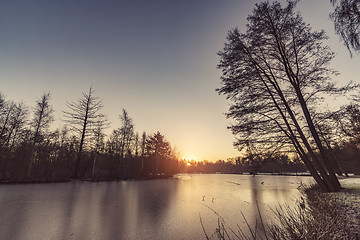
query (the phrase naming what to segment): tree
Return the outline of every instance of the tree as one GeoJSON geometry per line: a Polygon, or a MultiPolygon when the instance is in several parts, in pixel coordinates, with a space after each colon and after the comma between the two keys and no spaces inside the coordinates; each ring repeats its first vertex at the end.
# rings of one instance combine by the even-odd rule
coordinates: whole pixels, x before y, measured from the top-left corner
{"type": "Polygon", "coordinates": [[[36,153],[36,146],[40,141],[40,140],[43,136],[45,131],[48,130],[50,123],[54,121],[52,114],[53,114],[53,110],[51,106],[49,104],[50,97],[50,93],[45,93],[47,94],[43,94],[41,98],[36,101],[36,105],[34,109],[34,115],[32,120],[29,124],[33,127],[34,131],[32,142],[32,147],[30,161],[28,171],[28,176],[30,177],[31,170],[34,159],[34,153],[36,153]]]}
{"type": "Polygon", "coordinates": [[[94,128],[92,130],[93,135],[92,138],[93,151],[94,155],[93,160],[91,174],[91,176],[95,176],[94,175],[96,164],[98,153],[102,151],[105,147],[104,139],[106,135],[103,131],[109,127],[109,123],[107,119],[104,115],[100,115],[98,121],[97,120],[94,124],[94,128]]]}
{"type": "Polygon", "coordinates": [[[141,156],[143,157],[145,155],[146,149],[146,144],[147,136],[145,130],[142,134],[141,141],[141,147],[140,145],[141,151],[141,156]]]}
{"type": "Polygon", "coordinates": [[[11,116],[16,106],[17,105],[13,102],[7,103],[5,102],[2,109],[1,114],[1,123],[0,142],[0,146],[1,146],[5,145],[6,139],[6,134],[9,129],[9,124],[11,116]]]}
{"type": "Polygon", "coordinates": [[[50,93],[45,93],[47,94],[43,94],[41,98],[36,101],[36,105],[34,109],[34,114],[33,119],[30,123],[34,130],[33,143],[35,144],[39,142],[40,141],[40,137],[43,133],[44,131],[48,129],[50,124],[54,121],[53,115],[52,115],[54,111],[53,110],[51,106],[49,104],[50,97],[50,93]]]}
{"type": "Polygon", "coordinates": [[[122,125],[118,131],[119,131],[120,135],[120,154],[121,158],[125,158],[123,157],[127,156],[125,155],[130,153],[130,149],[131,143],[133,139],[134,135],[134,126],[133,121],[129,116],[128,112],[124,109],[123,108],[122,114],[119,116],[121,120],[122,124],[122,125]]]}
{"type": "Polygon", "coordinates": [[[334,7],[334,12],[330,14],[330,18],[334,21],[335,30],[342,40],[352,56],[352,51],[359,53],[360,49],[360,0],[330,0],[334,7]]]}
{"type": "Polygon", "coordinates": [[[340,184],[335,174],[331,157],[327,154],[313,121],[318,108],[320,98],[328,93],[334,94],[347,91],[350,87],[336,88],[331,81],[331,76],[336,73],[328,68],[328,63],[333,59],[334,55],[327,46],[323,46],[323,40],[327,38],[324,31],[313,31],[309,25],[305,23],[299,13],[293,12],[298,1],[290,0],[284,8],[277,2],[272,3],[264,2],[256,5],[252,15],[248,17],[247,31],[241,34],[238,28],[229,31],[224,49],[218,53],[221,59],[218,66],[222,71],[221,81],[223,86],[217,90],[219,94],[225,94],[233,103],[229,109],[227,117],[235,119],[236,123],[229,127],[237,137],[236,146],[240,149],[250,145],[258,149],[264,148],[263,153],[283,151],[294,151],[299,155],[318,184],[325,191],[335,191],[339,189],[340,184]]]}
{"type": "Polygon", "coordinates": [[[147,155],[151,158],[155,160],[155,173],[158,174],[160,173],[160,165],[162,165],[162,169],[164,170],[165,161],[170,159],[171,157],[171,148],[169,142],[166,141],[164,135],[162,135],[159,131],[151,136],[146,140],[146,149],[147,155]]]}
{"type": "Polygon", "coordinates": [[[349,138],[350,141],[356,144],[360,144],[360,109],[358,105],[354,104],[350,104],[350,105],[345,106],[340,113],[336,115],[336,119],[345,138],[349,138]]]}
{"type": "Polygon", "coordinates": [[[3,111],[6,105],[6,102],[4,97],[2,93],[0,91],[0,119],[3,113],[3,111]]]}
{"type": "Polygon", "coordinates": [[[94,91],[91,86],[88,93],[82,93],[83,97],[79,98],[77,102],[67,102],[66,105],[69,110],[63,112],[65,117],[65,121],[66,123],[79,141],[78,152],[76,160],[75,167],[73,174],[74,179],[79,177],[79,170],[82,154],[84,147],[88,140],[93,134],[93,130],[101,120],[104,115],[99,112],[103,108],[102,100],[94,96],[95,91],[94,91]]]}
{"type": "Polygon", "coordinates": [[[133,146],[134,144],[133,148],[134,154],[137,158],[139,155],[139,134],[140,133],[136,132],[134,137],[134,141],[133,146]]]}
{"type": "Polygon", "coordinates": [[[8,112],[6,118],[6,120],[3,127],[4,131],[5,135],[6,134],[4,143],[3,143],[8,149],[10,152],[14,147],[15,145],[21,143],[21,139],[25,136],[27,131],[26,126],[28,122],[28,113],[29,113],[28,109],[25,105],[24,103],[17,103],[17,104],[13,102],[9,104],[8,112]]]}
{"type": "MultiPolygon", "coordinates": [[[[16,166],[16,173],[22,173],[24,169],[23,167],[28,161],[27,147],[29,140],[29,132],[27,128],[28,114],[28,108],[22,103],[16,103],[12,102],[5,103],[1,116],[0,149],[0,177],[4,177],[7,170],[8,165],[12,164],[16,166]],[[16,165],[19,161],[11,161],[17,158],[15,158],[17,148],[21,146],[23,147],[20,150],[21,159],[19,160],[25,163],[25,164],[16,165]]],[[[15,171],[11,172],[12,175],[15,171]]]]}
{"type": "Polygon", "coordinates": [[[134,137],[134,128],[133,121],[129,116],[128,112],[124,109],[123,108],[122,114],[118,115],[121,120],[121,127],[117,129],[115,129],[110,137],[110,142],[109,142],[111,149],[111,151],[115,154],[116,154],[122,159],[126,158],[129,153],[131,153],[131,144],[134,137]]]}

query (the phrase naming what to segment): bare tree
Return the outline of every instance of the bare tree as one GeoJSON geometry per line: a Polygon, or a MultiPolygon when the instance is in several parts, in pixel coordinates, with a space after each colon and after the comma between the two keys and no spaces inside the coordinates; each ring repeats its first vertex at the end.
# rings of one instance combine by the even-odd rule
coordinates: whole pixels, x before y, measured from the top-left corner
{"type": "Polygon", "coordinates": [[[24,103],[10,103],[8,110],[6,124],[4,124],[5,134],[6,134],[4,144],[11,151],[15,145],[20,143],[23,136],[23,134],[26,130],[26,126],[28,122],[28,113],[29,113],[28,109],[25,105],[24,103]]]}
{"type": "MultiPolygon", "coordinates": [[[[12,102],[4,102],[0,117],[0,167],[0,176],[2,177],[9,163],[9,159],[13,157],[14,151],[17,147],[22,145],[22,144],[26,145],[29,139],[28,129],[26,128],[27,124],[28,114],[28,110],[26,106],[22,103],[17,104],[11,101],[12,102]]],[[[26,150],[26,146],[22,152],[23,156],[23,160],[27,161],[26,150]]],[[[16,169],[21,172],[23,170],[16,169]]]]}
{"type": "Polygon", "coordinates": [[[13,102],[5,102],[2,109],[1,114],[1,123],[0,140],[0,144],[1,146],[5,145],[6,137],[7,134],[6,134],[9,129],[9,124],[11,116],[13,112],[16,107],[16,104],[13,102]]]}
{"type": "Polygon", "coordinates": [[[94,129],[104,115],[99,112],[103,108],[102,100],[94,96],[94,91],[91,86],[88,93],[83,93],[81,98],[79,98],[77,102],[67,102],[66,104],[69,110],[63,112],[65,117],[65,121],[66,123],[79,141],[78,152],[73,175],[74,179],[79,177],[79,169],[83,150],[85,145],[92,134],[94,129]]]}
{"type": "Polygon", "coordinates": [[[139,155],[139,142],[140,144],[139,139],[139,134],[140,133],[136,132],[134,137],[134,141],[133,146],[134,154],[137,158],[139,155]]]}
{"type": "Polygon", "coordinates": [[[146,132],[144,132],[142,133],[141,142],[141,147],[140,145],[141,151],[141,156],[144,157],[146,152],[146,141],[147,137],[146,132]]]}
{"type": "Polygon", "coordinates": [[[360,0],[330,0],[334,7],[334,12],[330,13],[330,17],[334,22],[335,30],[342,40],[349,51],[351,56],[353,51],[359,53],[360,49],[360,0]]]}
{"type": "Polygon", "coordinates": [[[32,142],[32,147],[30,161],[28,171],[28,176],[30,177],[32,165],[35,159],[34,158],[34,154],[36,151],[36,146],[40,141],[40,139],[44,137],[45,131],[48,130],[49,126],[54,120],[52,115],[54,111],[53,110],[49,103],[50,97],[50,93],[46,93],[41,96],[41,98],[36,101],[36,105],[34,109],[34,115],[32,120],[29,124],[33,127],[34,131],[32,142]]]}
{"type": "Polygon", "coordinates": [[[92,142],[93,148],[94,157],[93,159],[91,175],[93,176],[95,171],[97,157],[99,152],[101,152],[105,147],[104,139],[106,135],[104,132],[104,130],[108,128],[110,124],[106,118],[105,116],[100,116],[97,122],[95,122],[95,125],[93,129],[92,128],[93,134],[92,142]]]}
{"type": "Polygon", "coordinates": [[[334,55],[327,46],[323,46],[323,40],[327,38],[324,31],[314,31],[303,20],[299,13],[293,12],[297,2],[289,0],[284,8],[277,2],[272,3],[264,2],[256,5],[252,15],[248,17],[247,31],[243,34],[236,28],[229,31],[224,49],[219,54],[221,60],[218,66],[222,70],[223,74],[221,78],[223,86],[216,91],[225,95],[233,102],[227,117],[237,120],[230,128],[237,137],[236,146],[241,147],[251,145],[259,148],[266,148],[264,152],[284,150],[289,151],[295,151],[303,161],[321,188],[327,191],[336,191],[340,185],[333,168],[333,163],[323,145],[313,121],[315,111],[319,111],[317,107],[321,96],[331,93],[345,92],[348,88],[337,89],[331,81],[331,77],[335,72],[328,68],[328,63],[333,59],[334,55]]]}
{"type": "Polygon", "coordinates": [[[133,140],[134,134],[134,128],[133,121],[129,116],[128,112],[127,112],[124,108],[120,117],[122,125],[119,130],[120,134],[120,157],[123,158],[129,153],[132,140],[133,140]]]}
{"type": "Polygon", "coordinates": [[[39,139],[43,132],[47,130],[48,129],[50,124],[54,121],[53,115],[52,115],[54,111],[53,110],[49,103],[50,97],[50,93],[46,93],[41,96],[41,98],[36,101],[36,105],[34,109],[34,114],[33,119],[30,123],[34,130],[34,132],[33,141],[35,145],[41,139],[39,139]]]}
{"type": "Polygon", "coordinates": [[[2,93],[0,91],[0,118],[2,116],[4,108],[5,108],[6,104],[5,98],[4,97],[2,93]]]}
{"type": "Polygon", "coordinates": [[[350,104],[345,106],[344,106],[337,112],[331,116],[332,118],[335,122],[337,126],[338,132],[342,140],[348,141],[353,143],[355,144],[359,144],[360,142],[360,109],[358,105],[356,104],[350,104]]]}

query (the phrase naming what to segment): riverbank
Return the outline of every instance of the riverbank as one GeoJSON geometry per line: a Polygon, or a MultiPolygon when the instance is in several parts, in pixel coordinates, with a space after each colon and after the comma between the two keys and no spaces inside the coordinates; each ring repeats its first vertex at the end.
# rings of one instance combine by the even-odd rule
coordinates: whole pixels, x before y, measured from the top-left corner
{"type": "Polygon", "coordinates": [[[352,239],[360,239],[360,211],[359,213],[360,205],[360,176],[353,177],[340,179],[340,182],[343,188],[340,192],[324,194],[329,196],[330,199],[337,202],[337,204],[340,209],[339,214],[340,212],[340,218],[345,222],[348,227],[348,231],[351,233],[351,237],[355,237],[352,239]]]}
{"type": "Polygon", "coordinates": [[[157,174],[153,174],[149,175],[146,175],[140,176],[137,178],[122,178],[108,177],[98,178],[100,177],[94,178],[82,178],[74,179],[69,177],[67,178],[31,178],[11,179],[13,180],[7,179],[0,179],[0,184],[30,184],[43,183],[41,184],[50,183],[55,183],[68,182],[75,181],[96,182],[105,182],[129,180],[148,180],[163,179],[167,179],[175,177],[173,176],[175,175],[157,174]]]}
{"type": "Polygon", "coordinates": [[[225,240],[226,239],[232,240],[239,239],[270,239],[274,240],[293,239],[315,239],[320,240],[335,239],[360,240],[360,176],[353,176],[339,179],[342,186],[342,188],[339,192],[323,193],[315,186],[304,185],[300,189],[302,196],[297,202],[297,207],[292,208],[287,205],[283,206],[280,205],[274,209],[274,217],[272,221],[262,225],[261,214],[259,211],[261,224],[247,225],[248,229],[251,233],[251,236],[244,235],[242,230],[247,230],[239,228],[239,233],[232,235],[233,231],[228,231],[224,225],[219,224],[217,231],[217,239],[225,240]]]}
{"type": "Polygon", "coordinates": [[[346,178],[341,178],[340,182],[343,188],[339,192],[325,193],[320,192],[316,187],[312,187],[303,189],[303,194],[306,199],[299,202],[299,208],[294,210],[281,209],[276,212],[277,219],[280,224],[269,225],[269,231],[270,239],[340,239],[355,240],[360,239],[360,214],[358,210],[360,207],[360,176],[353,176],[346,178]]]}

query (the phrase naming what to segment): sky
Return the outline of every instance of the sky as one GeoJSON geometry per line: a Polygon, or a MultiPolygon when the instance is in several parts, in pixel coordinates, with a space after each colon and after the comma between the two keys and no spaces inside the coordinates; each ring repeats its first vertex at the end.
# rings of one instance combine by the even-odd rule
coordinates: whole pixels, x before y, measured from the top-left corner
{"type": "MultiPolygon", "coordinates": [[[[107,133],[121,126],[119,116],[123,108],[127,110],[134,123],[136,131],[141,135],[143,131],[150,134],[160,131],[172,145],[186,158],[214,161],[238,156],[239,152],[233,146],[234,137],[227,128],[231,121],[224,116],[230,104],[224,96],[219,96],[215,89],[221,86],[220,81],[221,71],[216,67],[219,61],[217,54],[223,47],[228,30],[237,27],[245,31],[246,19],[258,1],[234,0],[185,0],[179,1],[159,0],[3,0],[0,3],[0,90],[7,100],[24,101],[30,108],[43,93],[50,92],[52,97],[51,102],[55,111],[55,119],[54,128],[63,126],[62,111],[67,110],[65,103],[75,101],[92,86],[96,90],[95,95],[103,99],[103,112],[112,124],[107,133]]],[[[328,1],[301,0],[297,7],[306,21],[316,30],[325,29],[329,37],[327,43],[337,55],[331,66],[341,73],[334,80],[341,84],[351,80],[360,83],[356,74],[360,58],[357,54],[351,58],[346,48],[334,33],[333,25],[328,15],[333,8],[328,1]]]]}

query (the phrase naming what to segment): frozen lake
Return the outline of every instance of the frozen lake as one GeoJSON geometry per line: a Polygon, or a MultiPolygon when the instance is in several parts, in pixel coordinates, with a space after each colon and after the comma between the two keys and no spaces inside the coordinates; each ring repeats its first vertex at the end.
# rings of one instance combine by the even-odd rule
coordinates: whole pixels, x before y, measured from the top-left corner
{"type": "Polygon", "coordinates": [[[308,183],[313,179],[309,177],[285,176],[270,176],[258,175],[254,177],[247,175],[215,174],[207,175],[188,175],[184,174],[172,179],[137,181],[99,182],[83,182],[77,181],[65,183],[0,185],[0,239],[25,240],[63,240],[74,239],[78,240],[157,239],[205,239],[200,220],[200,215],[209,236],[215,231],[219,214],[223,219],[227,227],[235,229],[237,224],[245,228],[241,212],[245,215],[250,224],[255,224],[257,214],[256,200],[265,219],[271,219],[272,215],[271,208],[275,208],[279,203],[294,206],[297,202],[300,194],[297,188],[301,182],[308,183]]]}

